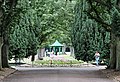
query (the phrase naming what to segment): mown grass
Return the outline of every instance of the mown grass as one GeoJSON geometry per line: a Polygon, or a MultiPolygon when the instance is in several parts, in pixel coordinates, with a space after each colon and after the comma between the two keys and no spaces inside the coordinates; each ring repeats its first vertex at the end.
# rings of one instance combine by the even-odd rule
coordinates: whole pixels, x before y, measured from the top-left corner
{"type": "Polygon", "coordinates": [[[79,61],[70,56],[64,56],[64,55],[60,57],[60,60],[58,57],[58,60],[56,56],[56,58],[52,58],[48,57],[43,58],[43,60],[38,60],[34,62],[34,65],[40,66],[41,65],[46,65],[51,66],[49,65],[62,66],[68,65],[67,66],[77,65],[75,64],[79,65],[85,62],[81,61],[80,59],[79,61]]]}
{"type": "Polygon", "coordinates": [[[64,64],[79,64],[83,63],[83,61],[71,60],[66,61],[58,60],[38,60],[33,63],[35,64],[41,65],[42,63],[42,65],[47,64],[59,64],[57,65],[64,64]]]}

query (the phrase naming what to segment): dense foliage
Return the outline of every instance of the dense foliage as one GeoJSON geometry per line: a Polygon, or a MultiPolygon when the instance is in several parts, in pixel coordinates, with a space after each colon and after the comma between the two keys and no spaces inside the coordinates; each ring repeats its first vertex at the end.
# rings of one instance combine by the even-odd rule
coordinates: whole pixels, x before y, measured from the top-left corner
{"type": "Polygon", "coordinates": [[[13,57],[18,58],[22,58],[27,57],[31,55],[36,55],[36,52],[38,48],[44,47],[57,39],[58,40],[61,42],[68,43],[70,43],[70,25],[73,20],[73,7],[75,3],[76,2],[67,2],[63,0],[64,1],[58,0],[59,1],[51,0],[44,1],[42,0],[38,0],[34,1],[26,0],[27,1],[18,0],[17,9],[16,13],[19,13],[15,17],[13,21],[11,21],[10,28],[11,26],[10,35],[10,50],[9,59],[11,59],[13,57]]]}
{"type": "Polygon", "coordinates": [[[112,23],[112,31],[116,36],[120,37],[120,12],[117,10],[115,10],[113,14],[112,23]]]}
{"type": "Polygon", "coordinates": [[[50,26],[52,30],[53,29],[52,33],[49,35],[47,35],[47,39],[45,43],[42,44],[50,44],[54,42],[55,40],[59,40],[59,42],[69,44],[71,42],[70,39],[70,30],[71,24],[73,21],[73,16],[74,16],[73,12],[73,8],[75,4],[75,1],[71,2],[67,1],[67,2],[64,0],[54,0],[50,1],[46,1],[47,6],[44,6],[47,8],[41,8],[45,10],[45,12],[43,12],[43,15],[41,20],[42,26],[43,24],[45,28],[49,26],[49,28],[50,26]]]}
{"type": "Polygon", "coordinates": [[[89,5],[86,0],[81,0],[76,4],[75,9],[75,18],[74,23],[72,29],[72,41],[75,51],[75,55],[78,60],[83,59],[81,60],[88,61],[92,60],[94,59],[94,55],[97,50],[101,55],[101,59],[104,59],[109,58],[110,50],[109,50],[110,34],[108,31],[107,33],[103,27],[93,20],[91,20],[87,14],[88,8],[89,10],[89,5]]]}
{"type": "Polygon", "coordinates": [[[39,39],[38,37],[40,30],[39,22],[40,20],[39,21],[40,17],[36,14],[36,11],[30,6],[31,4],[29,1],[29,0],[27,1],[19,1],[17,7],[20,11],[21,9],[21,11],[15,18],[11,23],[10,38],[10,52],[9,56],[10,60],[13,56],[16,58],[22,58],[26,57],[30,55],[35,55],[36,53],[36,51],[39,39]],[[29,2],[29,4],[27,3],[29,2]]]}

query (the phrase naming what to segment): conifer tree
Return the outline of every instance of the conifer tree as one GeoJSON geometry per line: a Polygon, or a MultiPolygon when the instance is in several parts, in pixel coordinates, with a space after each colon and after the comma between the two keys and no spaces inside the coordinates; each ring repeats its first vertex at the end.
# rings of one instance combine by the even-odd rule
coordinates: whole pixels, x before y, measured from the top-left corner
{"type": "Polygon", "coordinates": [[[41,30],[39,21],[39,17],[36,13],[36,12],[31,6],[31,2],[28,1],[30,0],[26,0],[26,2],[25,0],[23,4],[23,1],[19,1],[17,7],[18,8],[22,8],[22,13],[21,11],[19,15],[18,16],[18,18],[17,16],[13,22],[12,20],[11,26],[12,30],[11,28],[10,41],[10,51],[11,51],[9,55],[10,60],[13,56],[15,59],[15,60],[27,57],[31,55],[36,55],[38,43],[39,41],[38,36],[41,30]]]}
{"type": "Polygon", "coordinates": [[[99,51],[99,52],[101,55],[101,59],[106,58],[104,59],[109,58],[109,56],[107,57],[106,53],[107,54],[111,53],[109,51],[108,45],[110,41],[110,34],[104,30],[104,28],[96,22],[95,21],[90,19],[87,15],[87,13],[86,13],[89,7],[89,6],[86,0],[81,0],[76,4],[75,9],[75,19],[72,30],[72,35],[73,33],[72,39],[73,47],[74,45],[76,59],[80,60],[81,59],[85,61],[90,61],[94,59],[94,55],[95,51],[99,51]]]}

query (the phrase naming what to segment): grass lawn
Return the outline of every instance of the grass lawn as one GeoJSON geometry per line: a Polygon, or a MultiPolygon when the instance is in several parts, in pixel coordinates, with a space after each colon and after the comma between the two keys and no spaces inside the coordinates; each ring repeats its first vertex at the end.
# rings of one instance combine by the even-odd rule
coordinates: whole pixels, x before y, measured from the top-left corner
{"type": "Polygon", "coordinates": [[[79,60],[79,61],[72,57],[68,55],[57,55],[59,56],[45,57],[44,56],[43,60],[36,60],[34,63],[34,65],[39,66],[47,65],[49,66],[53,65],[51,66],[68,66],[77,65],[75,64],[79,65],[83,63],[83,61],[79,60]]]}

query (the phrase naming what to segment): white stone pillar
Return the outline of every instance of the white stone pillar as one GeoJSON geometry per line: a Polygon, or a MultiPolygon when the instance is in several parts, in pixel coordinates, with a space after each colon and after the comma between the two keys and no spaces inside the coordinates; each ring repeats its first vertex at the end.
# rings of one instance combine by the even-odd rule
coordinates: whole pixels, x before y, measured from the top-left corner
{"type": "Polygon", "coordinates": [[[59,54],[60,56],[60,51],[61,47],[59,47],[59,54]]]}
{"type": "Polygon", "coordinates": [[[62,48],[62,53],[64,54],[66,49],[66,45],[67,44],[63,43],[64,46],[62,48]]]}
{"type": "Polygon", "coordinates": [[[70,52],[72,57],[74,57],[74,47],[70,47],[70,52]]]}

